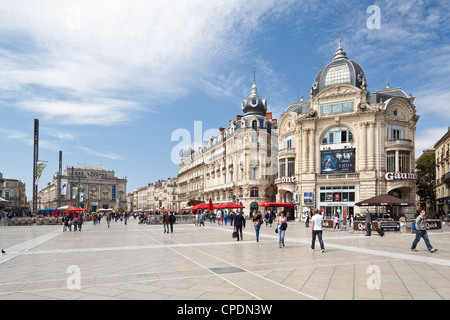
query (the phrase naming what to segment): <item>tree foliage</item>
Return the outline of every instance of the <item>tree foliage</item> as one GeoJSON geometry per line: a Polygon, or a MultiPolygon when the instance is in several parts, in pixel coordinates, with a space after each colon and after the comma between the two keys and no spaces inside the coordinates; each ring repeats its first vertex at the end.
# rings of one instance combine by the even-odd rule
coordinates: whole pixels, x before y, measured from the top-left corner
{"type": "Polygon", "coordinates": [[[432,201],[436,199],[435,189],[436,183],[436,176],[435,153],[424,154],[417,162],[416,165],[416,171],[418,175],[418,178],[416,186],[417,187],[416,191],[422,201],[432,201]]]}

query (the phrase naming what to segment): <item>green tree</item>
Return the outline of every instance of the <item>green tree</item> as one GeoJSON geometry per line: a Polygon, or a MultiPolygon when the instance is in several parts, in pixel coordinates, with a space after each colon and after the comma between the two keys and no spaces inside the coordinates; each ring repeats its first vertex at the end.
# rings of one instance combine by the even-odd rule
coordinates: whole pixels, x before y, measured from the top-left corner
{"type": "Polygon", "coordinates": [[[417,194],[420,198],[421,201],[428,202],[432,205],[432,201],[436,200],[435,188],[436,184],[436,172],[435,157],[435,153],[424,154],[416,163],[416,171],[418,175],[417,186],[417,194]]]}

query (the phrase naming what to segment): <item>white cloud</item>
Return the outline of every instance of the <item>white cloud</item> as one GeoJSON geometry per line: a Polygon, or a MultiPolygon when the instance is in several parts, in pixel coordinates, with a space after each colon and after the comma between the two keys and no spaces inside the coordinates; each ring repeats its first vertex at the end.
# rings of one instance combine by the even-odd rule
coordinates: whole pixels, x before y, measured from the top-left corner
{"type": "Polygon", "coordinates": [[[137,107],[145,101],[145,109],[151,110],[153,104],[175,99],[185,94],[189,87],[198,87],[206,80],[213,69],[221,69],[228,62],[237,60],[246,54],[245,45],[263,25],[262,20],[272,16],[279,16],[293,0],[275,1],[248,1],[238,0],[216,1],[191,0],[113,1],[41,1],[22,1],[0,3],[0,28],[3,32],[4,43],[0,45],[0,63],[4,68],[0,80],[7,96],[21,101],[15,106],[32,112],[44,118],[67,123],[69,118],[76,124],[112,125],[132,120],[131,115],[144,111],[144,107],[137,107]]]}
{"type": "Polygon", "coordinates": [[[415,155],[417,159],[422,153],[426,149],[434,147],[434,144],[448,131],[448,127],[434,127],[430,128],[420,131],[422,132],[416,132],[415,141],[415,155]]]}

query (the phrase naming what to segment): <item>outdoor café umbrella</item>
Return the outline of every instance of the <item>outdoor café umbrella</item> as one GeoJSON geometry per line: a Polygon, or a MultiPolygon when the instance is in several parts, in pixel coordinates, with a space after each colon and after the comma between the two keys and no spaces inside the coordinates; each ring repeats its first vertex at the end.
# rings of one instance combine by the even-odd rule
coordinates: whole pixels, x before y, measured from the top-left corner
{"type": "Polygon", "coordinates": [[[296,205],[293,203],[284,203],[268,202],[264,202],[259,204],[260,207],[293,207],[296,205]]]}
{"type": "Polygon", "coordinates": [[[396,197],[391,196],[387,194],[381,194],[383,195],[376,196],[366,200],[361,201],[355,204],[355,205],[360,206],[412,206],[416,205],[412,202],[407,201],[396,197]]]}
{"type": "Polygon", "coordinates": [[[212,212],[214,210],[214,206],[210,197],[209,202],[207,208],[207,210],[208,212],[212,212]]]}
{"type": "Polygon", "coordinates": [[[225,209],[230,209],[245,208],[244,206],[230,202],[231,203],[226,203],[224,206],[225,209]]]}

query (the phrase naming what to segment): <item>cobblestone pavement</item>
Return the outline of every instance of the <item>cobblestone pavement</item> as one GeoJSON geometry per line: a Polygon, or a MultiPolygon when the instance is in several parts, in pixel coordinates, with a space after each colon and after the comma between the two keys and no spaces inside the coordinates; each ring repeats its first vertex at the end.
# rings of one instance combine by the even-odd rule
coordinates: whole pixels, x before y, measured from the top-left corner
{"type": "Polygon", "coordinates": [[[343,300],[361,299],[392,300],[426,299],[441,300],[450,298],[450,229],[446,224],[442,232],[429,232],[431,243],[439,251],[429,254],[422,239],[418,246],[419,253],[410,252],[410,246],[415,236],[410,233],[387,233],[383,238],[374,232],[370,238],[359,232],[325,230],[324,234],[325,252],[321,253],[317,242],[315,251],[310,251],[310,230],[302,223],[290,223],[286,233],[286,247],[278,249],[278,235],[274,233],[274,227],[261,227],[260,241],[256,242],[254,229],[251,225],[244,229],[244,242],[232,239],[232,227],[206,222],[206,226],[174,225],[174,233],[163,233],[163,225],[141,225],[132,219],[125,226],[123,222],[112,222],[109,230],[105,222],[98,225],[86,221],[81,232],[62,232],[62,226],[0,226],[0,247],[7,252],[0,256],[0,299],[86,299],[219,300],[338,299],[343,300]]]}

